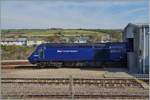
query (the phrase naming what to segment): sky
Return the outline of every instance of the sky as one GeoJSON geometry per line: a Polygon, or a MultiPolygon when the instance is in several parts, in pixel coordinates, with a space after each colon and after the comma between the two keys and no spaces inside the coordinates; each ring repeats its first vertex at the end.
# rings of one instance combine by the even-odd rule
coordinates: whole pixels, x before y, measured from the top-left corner
{"type": "Polygon", "coordinates": [[[4,29],[13,29],[15,28],[20,29],[30,28],[28,29],[37,28],[85,28],[98,29],[96,28],[103,29],[122,29],[129,23],[147,23],[148,21],[148,11],[149,9],[148,4],[148,0],[106,0],[95,0],[91,1],[85,0],[19,0],[1,0],[1,28],[4,29]]]}

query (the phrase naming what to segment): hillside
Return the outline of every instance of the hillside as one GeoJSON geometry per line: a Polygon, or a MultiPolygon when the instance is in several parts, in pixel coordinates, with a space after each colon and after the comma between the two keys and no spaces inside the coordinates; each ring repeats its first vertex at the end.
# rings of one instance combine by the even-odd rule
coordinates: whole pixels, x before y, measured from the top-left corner
{"type": "Polygon", "coordinates": [[[81,35],[85,36],[89,35],[95,37],[99,37],[109,34],[112,39],[112,41],[121,41],[121,37],[122,35],[121,30],[113,30],[109,29],[111,30],[101,29],[66,29],[56,28],[52,28],[50,29],[6,29],[1,31],[1,34],[2,38],[7,37],[18,38],[23,37],[27,37],[27,38],[32,36],[35,37],[43,37],[48,38],[46,37],[56,36],[56,35],[61,37],[62,36],[67,36],[65,35],[69,36],[67,35],[72,36],[83,36],[81,35]]]}

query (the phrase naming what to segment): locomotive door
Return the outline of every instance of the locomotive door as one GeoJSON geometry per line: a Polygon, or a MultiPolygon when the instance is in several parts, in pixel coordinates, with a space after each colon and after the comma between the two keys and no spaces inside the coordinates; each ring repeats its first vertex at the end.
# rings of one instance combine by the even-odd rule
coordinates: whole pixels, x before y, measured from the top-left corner
{"type": "Polygon", "coordinates": [[[44,59],[44,47],[42,47],[40,48],[38,54],[39,52],[39,59],[44,59]]]}
{"type": "Polygon", "coordinates": [[[108,59],[109,53],[107,49],[103,48],[104,49],[97,49],[95,50],[95,54],[94,59],[98,61],[106,61],[108,59]]]}

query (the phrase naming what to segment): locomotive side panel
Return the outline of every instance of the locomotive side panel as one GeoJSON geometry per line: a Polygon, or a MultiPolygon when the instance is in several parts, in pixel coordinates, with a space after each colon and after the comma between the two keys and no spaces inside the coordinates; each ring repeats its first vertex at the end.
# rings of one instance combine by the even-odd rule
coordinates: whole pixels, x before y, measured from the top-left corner
{"type": "Polygon", "coordinates": [[[100,62],[104,61],[108,61],[109,59],[109,49],[105,47],[106,48],[95,48],[95,55],[93,60],[98,61],[102,61],[100,62]]]}
{"type": "Polygon", "coordinates": [[[109,57],[109,61],[126,61],[127,57],[127,47],[126,43],[111,43],[109,46],[109,54],[110,52],[109,57]]]}
{"type": "Polygon", "coordinates": [[[56,47],[50,48],[52,47],[46,47],[46,49],[44,51],[44,60],[49,61],[92,61],[94,56],[94,53],[93,48],[89,48],[69,47],[66,48],[62,47],[56,47]]]}

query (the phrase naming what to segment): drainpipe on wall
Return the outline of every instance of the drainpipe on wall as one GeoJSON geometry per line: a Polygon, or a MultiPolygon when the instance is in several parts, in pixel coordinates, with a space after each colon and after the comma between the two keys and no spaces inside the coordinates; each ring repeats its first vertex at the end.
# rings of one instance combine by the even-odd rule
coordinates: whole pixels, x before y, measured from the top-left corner
{"type": "Polygon", "coordinates": [[[146,32],[144,27],[142,27],[143,29],[143,43],[144,41],[143,50],[143,73],[145,73],[145,62],[146,54],[145,56],[146,52],[146,45],[145,40],[146,42],[145,37],[146,36],[145,33],[146,32]]]}

